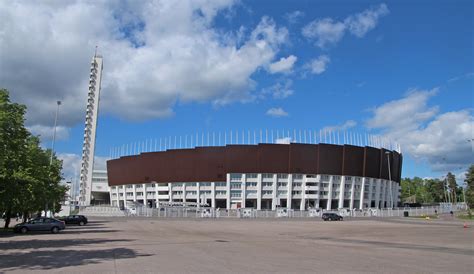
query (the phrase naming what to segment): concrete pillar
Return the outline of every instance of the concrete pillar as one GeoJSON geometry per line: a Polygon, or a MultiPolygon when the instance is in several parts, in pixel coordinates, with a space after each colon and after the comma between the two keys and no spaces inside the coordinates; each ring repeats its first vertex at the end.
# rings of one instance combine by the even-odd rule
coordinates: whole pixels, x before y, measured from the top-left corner
{"type": "Polygon", "coordinates": [[[300,210],[305,210],[306,200],[306,189],[305,191],[306,185],[306,177],[302,178],[301,191],[301,197],[300,210]]]}
{"type": "Polygon", "coordinates": [[[369,180],[369,186],[368,184],[369,189],[368,194],[368,207],[370,208],[372,203],[373,189],[373,179],[369,178],[366,180],[369,180]]]}
{"type": "Polygon", "coordinates": [[[351,177],[351,182],[350,199],[350,203],[349,208],[352,210],[354,207],[355,191],[355,177],[351,177]]]}
{"type": "Polygon", "coordinates": [[[262,196],[262,175],[260,172],[257,176],[257,210],[261,210],[262,196]]]}
{"type": "Polygon", "coordinates": [[[182,183],[182,202],[185,203],[186,201],[186,183],[182,183]]]}
{"type": "Polygon", "coordinates": [[[197,208],[200,208],[201,201],[200,190],[200,183],[198,182],[196,183],[197,195],[197,200],[196,198],[197,204],[197,208]]]}
{"type": "Polygon", "coordinates": [[[126,193],[126,185],[123,185],[123,190],[122,188],[123,192],[123,194],[124,208],[126,205],[127,198],[126,193]]]}
{"type": "Polygon", "coordinates": [[[316,178],[317,185],[318,189],[317,193],[317,198],[315,202],[316,204],[315,203],[315,208],[320,208],[319,205],[321,197],[322,184],[321,175],[317,175],[316,178]]]}
{"type": "Polygon", "coordinates": [[[387,192],[386,190],[387,199],[386,197],[387,203],[387,207],[391,208],[392,206],[392,199],[391,195],[392,191],[391,187],[392,187],[391,181],[387,181],[386,184],[387,192]]]}
{"type": "Polygon", "coordinates": [[[366,181],[366,177],[363,177],[362,180],[360,191],[360,198],[359,205],[359,209],[363,209],[364,207],[364,197],[366,181]]]}
{"type": "Polygon", "coordinates": [[[247,178],[246,174],[242,174],[241,183],[241,208],[245,208],[246,200],[246,182],[247,178]]]}
{"type": "Polygon", "coordinates": [[[136,202],[137,201],[136,196],[137,196],[136,193],[136,185],[134,184],[132,185],[133,197],[133,201],[136,202]]]}
{"type": "Polygon", "coordinates": [[[169,202],[172,202],[173,200],[173,194],[172,187],[172,183],[168,183],[168,190],[169,198],[169,202]]]}
{"type": "Polygon", "coordinates": [[[211,207],[214,208],[216,207],[216,199],[215,186],[215,182],[211,182],[211,194],[212,198],[211,203],[211,207]]]}
{"type": "Polygon", "coordinates": [[[344,206],[345,182],[345,176],[341,176],[339,188],[339,193],[338,208],[343,208],[344,206]]]}
{"type": "Polygon", "coordinates": [[[230,174],[227,174],[226,177],[226,189],[227,187],[226,196],[227,196],[226,203],[226,208],[229,210],[231,207],[231,203],[230,186],[230,174]]]}
{"type": "Polygon", "coordinates": [[[381,207],[384,208],[385,206],[386,197],[386,193],[387,187],[386,189],[386,184],[385,180],[382,180],[381,183],[381,203],[382,203],[381,207]]]}
{"type": "Polygon", "coordinates": [[[277,180],[278,182],[277,174],[273,174],[272,194],[272,210],[276,210],[277,198],[277,180]]]}
{"type": "Polygon", "coordinates": [[[151,183],[155,185],[155,207],[158,208],[159,206],[158,190],[158,186],[157,182],[155,182],[151,183]]]}
{"type": "Polygon", "coordinates": [[[381,191],[380,193],[381,183],[381,179],[376,179],[376,188],[375,207],[378,208],[379,208],[380,199],[381,191]]]}
{"type": "Polygon", "coordinates": [[[287,194],[287,209],[291,209],[292,198],[293,182],[293,176],[294,175],[290,174],[288,176],[287,194]]]}
{"type": "MultiPolygon", "coordinates": [[[[121,206],[120,205],[120,201],[119,203],[120,199],[119,186],[116,186],[115,192],[116,194],[117,207],[121,206]]],[[[74,203],[75,206],[75,201],[73,201],[74,203]]]]}
{"type": "Polygon", "coordinates": [[[326,209],[329,210],[331,210],[332,197],[333,187],[333,176],[331,176],[333,175],[329,176],[329,183],[328,194],[327,205],[326,209]]]}

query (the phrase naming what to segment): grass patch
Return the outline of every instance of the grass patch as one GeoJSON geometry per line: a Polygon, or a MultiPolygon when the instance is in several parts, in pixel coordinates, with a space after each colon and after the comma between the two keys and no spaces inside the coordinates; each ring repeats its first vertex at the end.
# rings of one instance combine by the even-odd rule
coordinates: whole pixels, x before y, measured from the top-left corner
{"type": "Polygon", "coordinates": [[[474,220],[474,215],[469,215],[471,216],[467,215],[457,215],[456,218],[466,220],[474,220]]]}
{"type": "Polygon", "coordinates": [[[13,228],[11,227],[6,229],[2,227],[0,229],[0,235],[4,235],[13,233],[13,228]]]}

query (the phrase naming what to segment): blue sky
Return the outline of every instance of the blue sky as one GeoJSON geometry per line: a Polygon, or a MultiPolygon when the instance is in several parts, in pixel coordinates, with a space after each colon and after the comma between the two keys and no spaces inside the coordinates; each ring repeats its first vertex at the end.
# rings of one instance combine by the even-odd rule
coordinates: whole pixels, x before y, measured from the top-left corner
{"type": "Polygon", "coordinates": [[[8,41],[9,35],[24,35],[26,46],[19,47],[12,42],[2,43],[0,59],[5,66],[17,68],[29,75],[25,83],[18,83],[16,76],[6,73],[0,79],[11,92],[12,98],[29,106],[28,125],[35,133],[42,134],[45,147],[51,147],[49,134],[52,124],[56,97],[66,102],[61,108],[56,152],[67,162],[70,177],[70,167],[76,165],[81,151],[88,65],[96,43],[104,59],[104,76],[96,155],[108,158],[111,147],[148,139],[205,132],[268,129],[306,129],[317,130],[327,127],[343,128],[355,132],[377,134],[401,143],[405,159],[402,176],[437,177],[450,170],[459,176],[473,160],[471,144],[466,141],[473,138],[473,84],[474,80],[473,51],[473,1],[289,1],[227,1],[188,5],[186,1],[164,13],[159,6],[146,1],[139,5],[85,2],[66,5],[44,3],[36,5],[21,1],[0,10],[14,24],[25,11],[31,14],[33,23],[23,22],[23,30],[7,29],[0,42],[8,41]],[[93,26],[82,26],[96,12],[105,15],[93,26]],[[46,64],[40,55],[58,56],[57,65],[46,64]],[[43,36],[44,47],[40,49],[34,46],[36,33],[43,36]],[[288,115],[278,116],[266,114],[272,108],[288,115]],[[38,73],[24,68],[40,67],[47,72],[38,73]],[[297,61],[277,64],[281,59],[290,57],[297,61]],[[49,76],[53,83],[44,84],[39,80],[49,76]],[[229,52],[236,50],[241,64],[229,52]],[[257,47],[261,41],[266,43],[264,50],[257,47]],[[49,33],[62,33],[59,40],[49,33]],[[22,56],[13,61],[11,55],[22,56]],[[50,22],[61,23],[62,28],[50,22]],[[232,68],[218,70],[220,66],[232,68]]]}

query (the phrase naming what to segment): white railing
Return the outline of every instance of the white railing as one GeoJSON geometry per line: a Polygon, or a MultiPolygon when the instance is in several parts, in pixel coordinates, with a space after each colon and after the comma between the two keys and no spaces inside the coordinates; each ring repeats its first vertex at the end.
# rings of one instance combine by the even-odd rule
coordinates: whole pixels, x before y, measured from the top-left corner
{"type": "Polygon", "coordinates": [[[307,210],[297,210],[282,208],[277,208],[277,210],[257,210],[252,208],[236,209],[219,209],[204,207],[200,208],[194,207],[172,207],[174,206],[155,208],[149,208],[138,204],[133,207],[122,210],[116,207],[96,206],[85,207],[80,209],[80,214],[94,216],[136,216],[147,217],[170,218],[320,218],[323,213],[328,212],[333,212],[347,218],[372,217],[378,217],[382,218],[393,217],[401,217],[432,216],[439,214],[447,214],[467,209],[466,203],[458,204],[446,204],[438,206],[433,206],[413,208],[404,208],[384,209],[368,208],[363,210],[355,209],[342,209],[328,210],[315,208],[307,210]]]}

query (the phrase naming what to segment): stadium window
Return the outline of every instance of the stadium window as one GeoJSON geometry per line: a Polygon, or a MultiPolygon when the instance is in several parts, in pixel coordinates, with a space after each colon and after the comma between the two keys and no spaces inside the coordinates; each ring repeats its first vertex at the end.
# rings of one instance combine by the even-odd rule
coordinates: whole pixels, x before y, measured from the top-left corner
{"type": "Polygon", "coordinates": [[[238,173],[232,173],[234,174],[230,174],[230,179],[233,180],[240,180],[242,178],[242,174],[238,173]]]}
{"type": "Polygon", "coordinates": [[[253,173],[250,173],[245,175],[247,176],[245,177],[250,178],[257,178],[257,174],[253,173]]]}
{"type": "Polygon", "coordinates": [[[288,178],[288,174],[279,174],[276,176],[280,179],[287,179],[288,178]]]}

